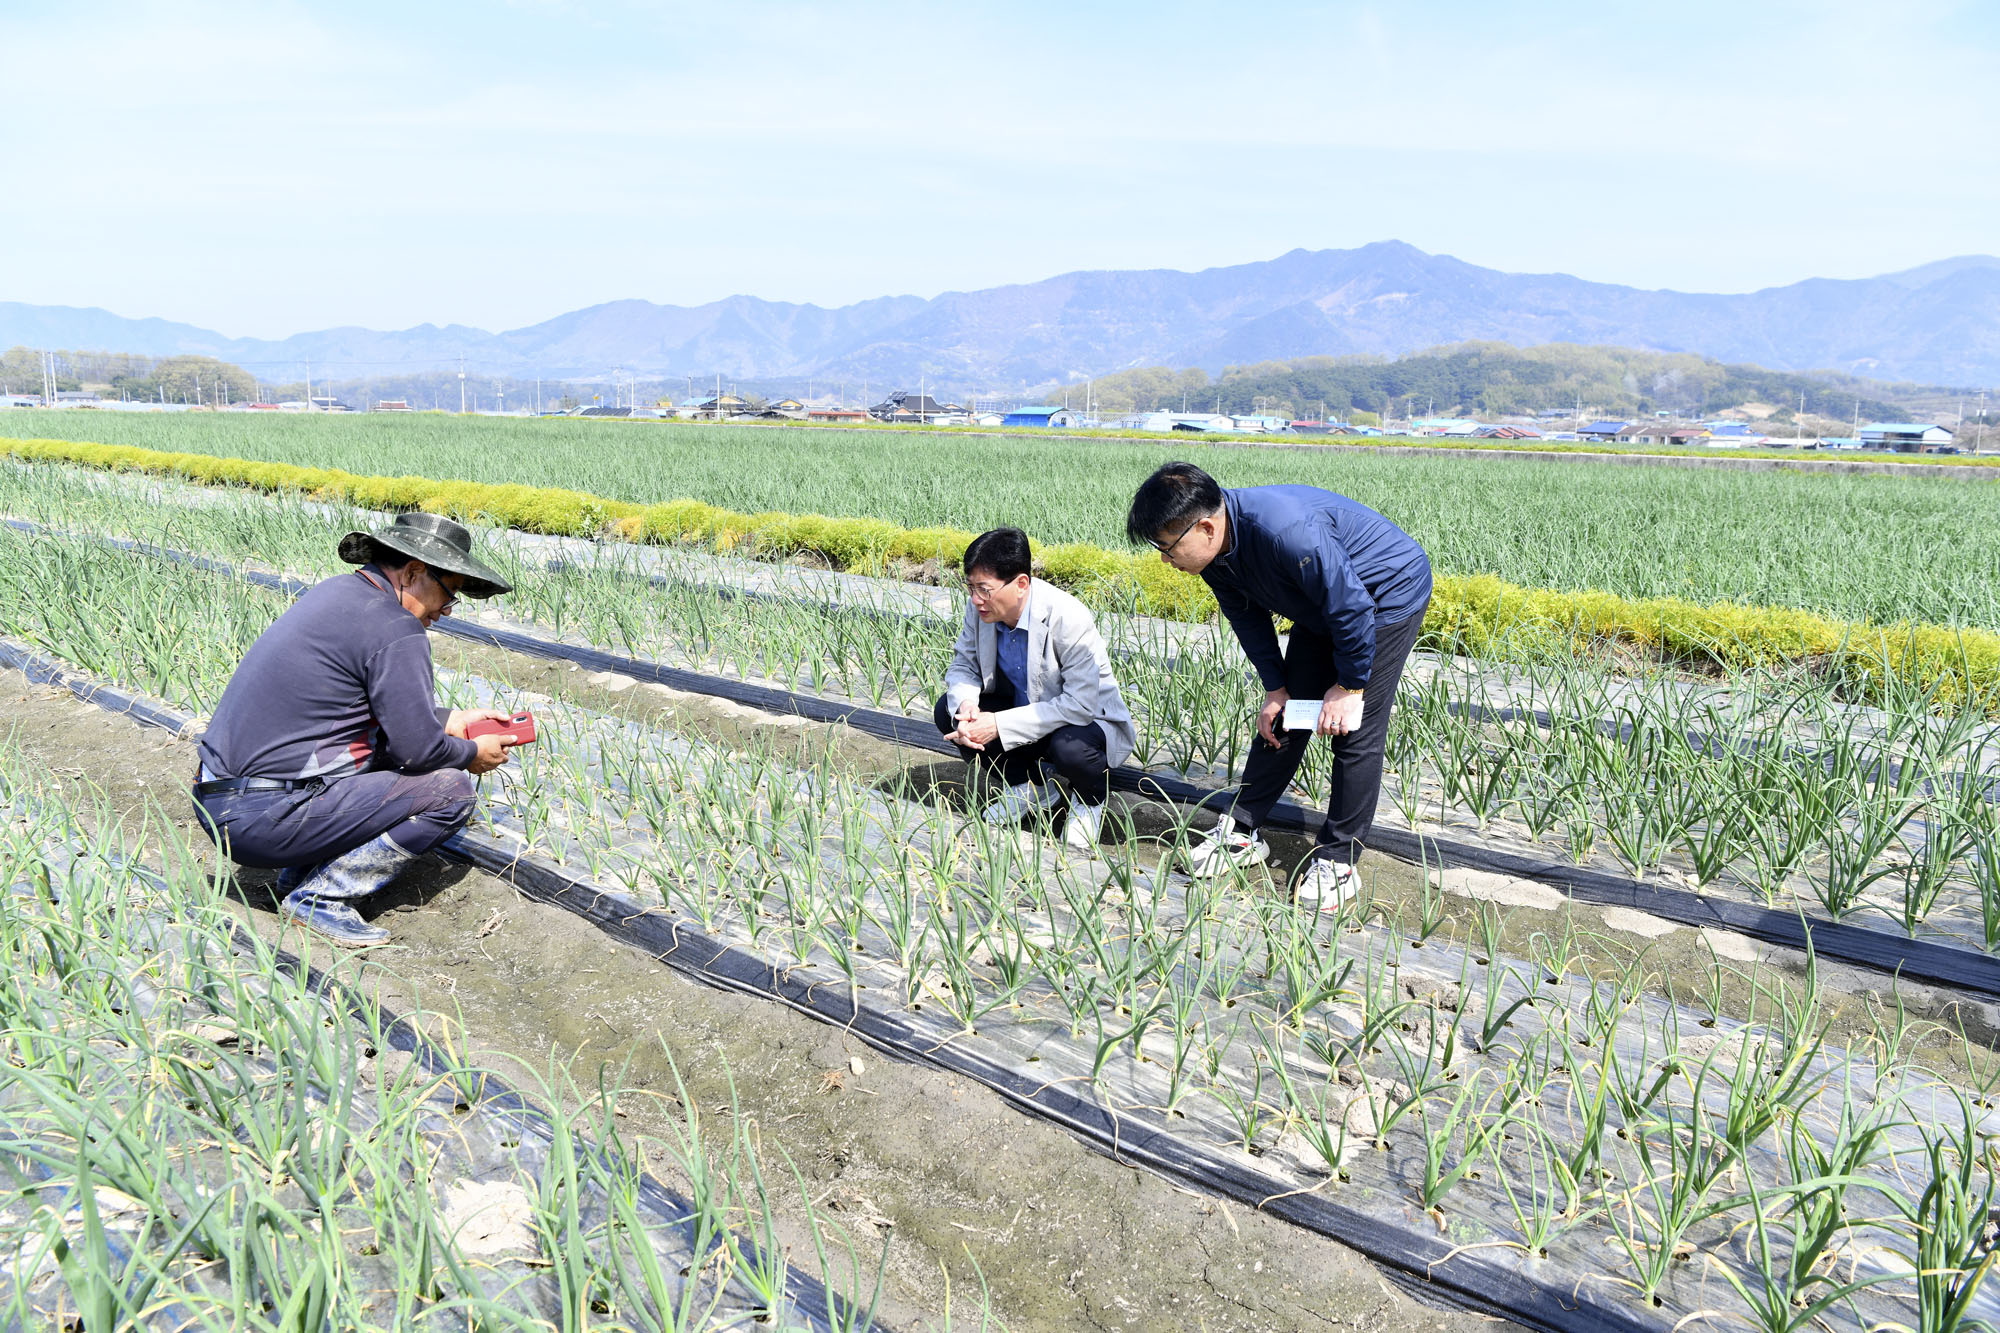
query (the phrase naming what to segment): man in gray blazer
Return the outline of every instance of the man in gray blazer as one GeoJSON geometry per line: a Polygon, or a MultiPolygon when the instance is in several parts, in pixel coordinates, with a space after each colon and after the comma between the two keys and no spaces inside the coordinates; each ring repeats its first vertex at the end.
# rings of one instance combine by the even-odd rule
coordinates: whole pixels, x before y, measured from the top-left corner
{"type": "Polygon", "coordinates": [[[1018,528],[1000,528],[981,535],[968,546],[962,563],[970,602],[935,713],[936,724],[977,772],[997,771],[1008,788],[982,812],[989,823],[1008,823],[1061,803],[1068,788],[1070,808],[1064,841],[1075,850],[1094,851],[1100,836],[1110,768],[1123,762],[1136,747],[1136,732],[1091,612],[1073,596],[1031,575],[1030,542],[1018,528]],[[1045,764],[1053,768],[1062,785],[1037,783],[1045,764]]]}

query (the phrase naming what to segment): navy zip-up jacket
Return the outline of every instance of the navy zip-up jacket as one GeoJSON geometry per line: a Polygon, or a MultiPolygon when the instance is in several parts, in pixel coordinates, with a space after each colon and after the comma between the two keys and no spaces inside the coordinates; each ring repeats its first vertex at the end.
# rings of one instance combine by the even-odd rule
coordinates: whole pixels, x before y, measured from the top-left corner
{"type": "Polygon", "coordinates": [[[1338,682],[1347,689],[1365,688],[1371,674],[1378,625],[1396,625],[1426,607],[1433,587],[1430,563],[1421,546],[1381,514],[1343,495],[1302,484],[1224,490],[1229,546],[1201,572],[1267,691],[1284,687],[1285,673],[1273,616],[1284,616],[1301,630],[1330,640],[1338,682]]]}

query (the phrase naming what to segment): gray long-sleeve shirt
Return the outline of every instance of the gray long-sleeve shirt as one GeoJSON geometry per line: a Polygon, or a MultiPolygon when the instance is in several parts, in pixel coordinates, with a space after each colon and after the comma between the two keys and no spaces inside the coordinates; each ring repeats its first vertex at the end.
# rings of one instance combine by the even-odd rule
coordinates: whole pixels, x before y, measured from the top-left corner
{"type": "Polygon", "coordinates": [[[376,767],[415,773],[467,767],[477,753],[477,743],[448,736],[443,727],[448,711],[437,706],[429,640],[422,622],[402,605],[380,568],[372,566],[326,580],[307,592],[256,640],[232,676],[198,749],[204,766],[214,777],[335,778],[376,767]]]}

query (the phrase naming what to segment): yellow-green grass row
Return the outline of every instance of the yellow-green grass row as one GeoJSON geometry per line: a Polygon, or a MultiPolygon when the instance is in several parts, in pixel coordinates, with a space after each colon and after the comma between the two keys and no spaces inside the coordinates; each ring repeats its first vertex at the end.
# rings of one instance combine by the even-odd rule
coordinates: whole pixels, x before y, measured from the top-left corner
{"type": "MultiPolygon", "coordinates": [[[[1695,603],[1676,598],[1627,599],[1610,593],[1525,588],[1489,575],[1437,575],[1426,637],[1443,648],[1476,653],[1529,649],[1580,650],[1615,643],[1677,661],[1743,669],[1806,662],[1840,673],[1862,697],[1879,698],[1892,686],[1934,690],[1939,703],[2000,713],[2000,633],[1907,622],[1888,624],[1845,622],[1792,608],[1695,603]]],[[[332,469],[91,443],[0,438],[0,451],[24,460],[59,462],[318,498],[389,512],[419,509],[540,534],[695,546],[771,560],[809,553],[844,571],[877,575],[918,570],[935,575],[954,568],[974,534],[951,528],[903,528],[883,520],[778,512],[740,513],[689,498],[647,505],[561,489],[400,476],[368,476],[332,469]]],[[[1044,578],[1101,602],[1114,602],[1144,614],[1199,623],[1216,613],[1213,598],[1200,580],[1169,568],[1151,555],[1076,543],[1038,546],[1037,565],[1044,578]]]]}

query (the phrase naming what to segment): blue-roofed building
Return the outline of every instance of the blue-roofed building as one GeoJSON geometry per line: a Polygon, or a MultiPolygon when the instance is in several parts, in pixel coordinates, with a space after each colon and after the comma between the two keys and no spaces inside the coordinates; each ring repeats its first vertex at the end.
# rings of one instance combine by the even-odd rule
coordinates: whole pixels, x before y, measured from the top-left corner
{"type": "Polygon", "coordinates": [[[1010,409],[999,424],[1009,427],[1066,427],[1075,424],[1075,416],[1069,409],[1059,406],[1036,406],[1010,409]]]}
{"type": "Polygon", "coordinates": [[[1902,452],[1931,452],[1953,448],[1953,432],[1939,425],[1924,423],[1871,423],[1860,428],[1859,437],[1864,447],[1902,452]]]}
{"type": "Polygon", "coordinates": [[[1760,434],[1744,422],[1724,420],[1705,424],[1709,429],[1710,435],[1717,439],[1734,438],[1740,439],[1760,434]]]}
{"type": "Polygon", "coordinates": [[[1598,420],[1580,429],[1576,434],[1583,439],[1603,442],[1617,439],[1621,433],[1635,424],[1626,420],[1598,420]]]}

